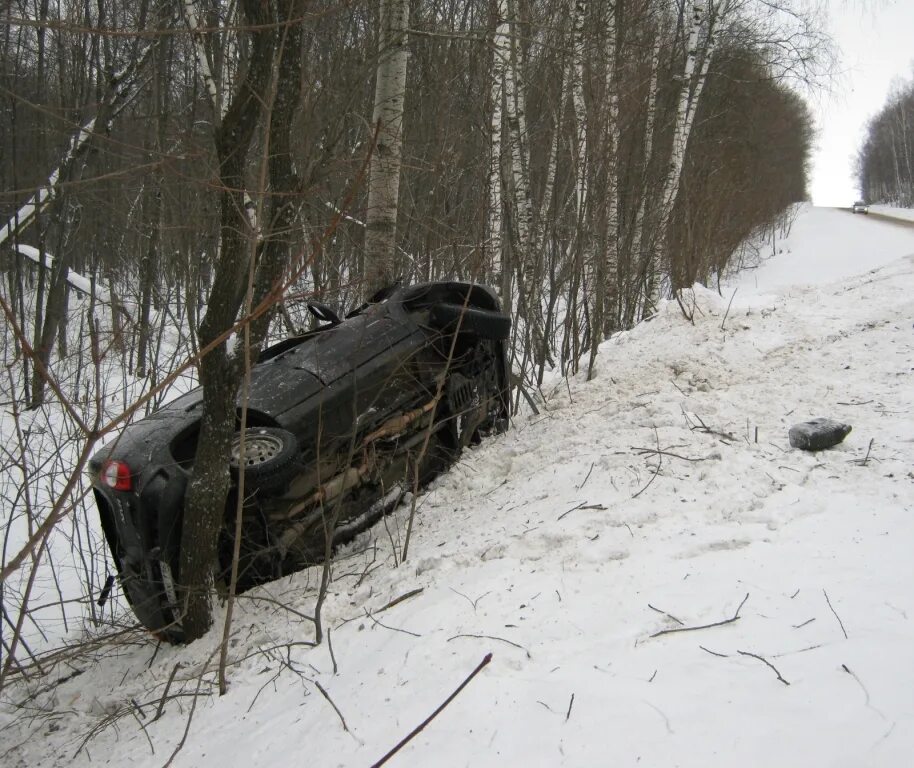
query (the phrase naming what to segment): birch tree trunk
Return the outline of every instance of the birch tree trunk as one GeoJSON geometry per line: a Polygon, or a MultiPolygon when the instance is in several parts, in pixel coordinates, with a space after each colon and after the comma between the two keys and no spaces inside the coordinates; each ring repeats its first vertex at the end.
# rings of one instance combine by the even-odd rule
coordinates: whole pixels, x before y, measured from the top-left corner
{"type": "Polygon", "coordinates": [[[381,0],[379,47],[379,57],[376,78],[373,124],[378,135],[371,159],[365,234],[365,273],[366,293],[370,294],[393,281],[395,274],[395,257],[399,187],[402,152],[402,129],[408,59],[407,36],[409,13],[409,0],[381,0]]]}
{"type": "Polygon", "coordinates": [[[489,93],[491,102],[487,191],[487,205],[486,228],[484,243],[485,261],[497,286],[501,284],[503,270],[503,209],[502,186],[503,108],[505,81],[505,74],[510,56],[510,44],[507,0],[497,0],[497,16],[493,44],[492,76],[489,93]]]}
{"type": "MultiPolygon", "coordinates": [[[[579,335],[579,329],[573,322],[572,327],[574,335],[572,371],[577,372],[578,356],[593,345],[595,328],[593,324],[594,317],[602,316],[602,298],[598,287],[603,281],[603,270],[602,259],[596,256],[589,227],[589,194],[590,154],[587,111],[584,95],[584,35],[587,6],[586,0],[574,0],[572,31],[572,81],[571,85],[574,125],[574,144],[573,151],[574,173],[574,227],[571,245],[574,255],[575,269],[579,276],[580,283],[573,281],[569,301],[569,308],[573,308],[577,302],[576,291],[579,283],[584,292],[582,307],[587,317],[585,327],[589,334],[582,344],[579,335]]],[[[589,366],[588,375],[593,372],[589,366]]]]}
{"type": "MultiPolygon", "coordinates": [[[[648,198],[648,175],[653,156],[660,50],[663,37],[663,26],[661,25],[656,32],[652,49],[644,135],[644,144],[639,201],[634,218],[630,249],[627,261],[639,281],[653,267],[649,254],[643,253],[643,240],[644,222],[648,198]]],[[[623,289],[628,304],[624,309],[621,320],[622,326],[627,327],[633,323],[637,308],[640,285],[635,285],[629,279],[623,289]]],[[[649,239],[648,248],[653,243],[653,239],[649,239]]]]}
{"type": "MultiPolygon", "coordinates": [[[[619,234],[618,151],[620,135],[619,120],[619,84],[617,76],[617,64],[619,57],[619,22],[622,0],[616,0],[607,24],[607,45],[605,86],[607,106],[603,161],[606,167],[605,178],[605,211],[606,221],[604,237],[605,265],[600,292],[604,302],[598,328],[601,340],[617,326],[621,315],[621,293],[619,283],[619,234]]],[[[594,341],[592,348],[590,371],[592,371],[597,346],[594,341]]]]}
{"type": "Polygon", "coordinates": [[[214,106],[213,118],[217,129],[224,115],[228,100],[223,98],[224,91],[219,86],[216,81],[210,54],[206,47],[204,38],[200,31],[199,17],[197,11],[195,0],[182,0],[182,9],[185,21],[191,35],[195,57],[204,86],[214,106]]]}
{"type": "Polygon", "coordinates": [[[645,309],[646,313],[654,310],[659,303],[662,281],[662,270],[669,262],[671,244],[670,235],[674,210],[678,196],[687,147],[694,119],[717,42],[716,29],[728,14],[731,0],[724,0],[716,7],[712,4],[707,10],[702,0],[695,0],[691,5],[689,33],[686,48],[686,55],[679,93],[670,160],[661,201],[658,247],[653,255],[650,273],[650,292],[645,309]],[[699,47],[700,30],[707,21],[707,31],[703,52],[699,47]],[[699,57],[702,64],[698,67],[699,57]]]}
{"type": "MultiPolygon", "coordinates": [[[[529,176],[529,150],[527,138],[526,105],[526,86],[523,53],[519,31],[516,0],[508,0],[507,5],[512,32],[509,42],[510,57],[505,72],[505,100],[511,163],[511,191],[512,225],[511,251],[516,264],[522,264],[530,255],[533,215],[529,176]]],[[[507,306],[512,305],[511,277],[513,270],[509,268],[501,279],[503,298],[507,306]]]]}

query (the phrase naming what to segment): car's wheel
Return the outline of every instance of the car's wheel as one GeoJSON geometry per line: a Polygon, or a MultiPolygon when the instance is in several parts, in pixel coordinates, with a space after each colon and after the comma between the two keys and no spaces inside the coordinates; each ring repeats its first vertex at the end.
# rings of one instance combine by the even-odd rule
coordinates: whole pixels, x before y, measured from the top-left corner
{"type": "Polygon", "coordinates": [[[237,432],[233,439],[231,449],[230,466],[233,474],[236,478],[240,468],[244,469],[246,490],[269,492],[277,490],[285,486],[296,472],[295,461],[298,451],[297,441],[294,435],[286,430],[272,427],[248,427],[244,433],[244,446],[242,455],[242,432],[237,432]]]}
{"type": "Polygon", "coordinates": [[[510,334],[511,320],[509,316],[497,311],[459,304],[447,303],[437,303],[431,306],[429,314],[429,322],[432,327],[444,330],[452,331],[458,329],[463,332],[471,332],[481,339],[500,340],[507,339],[510,334]]]}

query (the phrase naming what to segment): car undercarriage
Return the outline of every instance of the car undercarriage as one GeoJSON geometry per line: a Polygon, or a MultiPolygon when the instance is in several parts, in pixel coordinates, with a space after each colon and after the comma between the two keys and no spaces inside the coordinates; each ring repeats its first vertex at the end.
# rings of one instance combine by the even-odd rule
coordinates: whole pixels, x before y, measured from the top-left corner
{"type": "MultiPolygon", "coordinates": [[[[343,321],[324,305],[314,305],[313,314],[328,322],[316,330],[283,341],[265,350],[252,370],[246,408],[241,408],[228,466],[233,476],[218,546],[220,575],[228,581],[234,555],[237,514],[241,514],[237,584],[242,591],[323,560],[336,546],[354,537],[455,462],[465,447],[507,427],[509,410],[505,343],[511,324],[489,289],[461,283],[434,283],[397,290],[354,311],[343,321]]],[[[166,640],[181,642],[181,586],[179,568],[185,493],[193,474],[202,399],[197,389],[126,429],[114,444],[99,451],[90,462],[97,505],[125,595],[141,622],[166,640]]]]}

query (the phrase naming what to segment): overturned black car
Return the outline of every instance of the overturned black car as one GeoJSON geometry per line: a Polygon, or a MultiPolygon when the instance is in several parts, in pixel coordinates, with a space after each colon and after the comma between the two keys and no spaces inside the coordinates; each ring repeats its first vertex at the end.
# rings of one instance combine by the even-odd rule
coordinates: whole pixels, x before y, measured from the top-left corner
{"type": "MultiPolygon", "coordinates": [[[[327,546],[347,541],[392,509],[406,492],[430,480],[453,462],[465,446],[508,426],[508,401],[505,344],[511,319],[501,312],[496,295],[482,286],[450,282],[399,288],[380,294],[342,320],[324,305],[308,305],[323,326],[265,349],[252,370],[245,431],[236,435],[230,460],[233,482],[219,545],[221,569],[230,572],[239,473],[245,474],[238,588],[246,589],[319,561],[327,546]],[[336,522],[328,534],[328,519],[336,522]]],[[[179,550],[181,541],[183,503],[196,452],[202,394],[195,389],[125,430],[113,444],[100,450],[90,461],[93,488],[103,527],[126,596],[140,622],[166,640],[181,642],[179,550]]]]}

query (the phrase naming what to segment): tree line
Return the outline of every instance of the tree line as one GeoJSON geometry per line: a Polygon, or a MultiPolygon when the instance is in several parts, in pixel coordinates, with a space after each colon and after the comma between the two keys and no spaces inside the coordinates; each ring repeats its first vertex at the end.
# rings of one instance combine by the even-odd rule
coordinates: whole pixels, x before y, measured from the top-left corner
{"type": "Polygon", "coordinates": [[[898,85],[880,111],[868,122],[865,138],[857,156],[857,176],[860,190],[866,200],[876,203],[886,203],[906,207],[914,207],[914,118],[914,81],[898,85]]]}
{"type": "MultiPolygon", "coordinates": [[[[661,299],[722,274],[739,242],[775,221],[790,204],[805,198],[812,131],[810,114],[795,86],[816,84],[827,62],[827,42],[802,3],[732,0],[370,0],[342,4],[319,0],[97,0],[15,0],[4,5],[0,60],[0,250],[9,300],[3,309],[33,353],[19,356],[18,394],[33,408],[45,403],[49,370],[63,357],[73,272],[89,279],[93,297],[106,293],[108,349],[119,351],[126,375],[155,382],[164,379],[161,339],[166,326],[186,342],[205,392],[204,428],[186,507],[185,535],[210,546],[184,547],[183,580],[204,585],[209,577],[229,479],[225,459],[236,422],[235,397],[246,363],[270,332],[296,330],[306,321],[296,302],[310,296],[347,310],[382,284],[456,278],[494,284],[514,318],[511,365],[518,392],[536,389],[547,369],[591,371],[600,341],[652,315],[661,299]],[[225,339],[243,327],[234,351],[225,339]]],[[[190,638],[209,626],[206,600],[190,615],[190,638]]]]}

